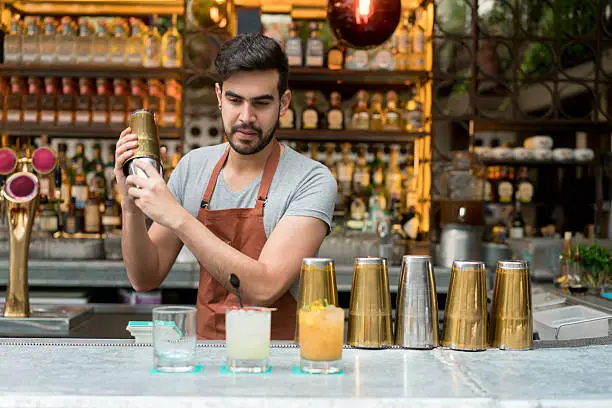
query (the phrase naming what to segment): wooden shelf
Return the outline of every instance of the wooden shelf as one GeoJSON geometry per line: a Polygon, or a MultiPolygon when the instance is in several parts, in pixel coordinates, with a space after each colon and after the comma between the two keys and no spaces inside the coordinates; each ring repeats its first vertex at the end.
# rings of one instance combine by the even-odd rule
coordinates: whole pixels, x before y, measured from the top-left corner
{"type": "Polygon", "coordinates": [[[0,64],[0,76],[37,76],[44,77],[48,76],[65,77],[111,78],[147,78],[164,79],[181,79],[183,75],[181,68],[147,68],[134,66],[120,65],[91,65],[69,64],[0,64]]]}
{"type": "Polygon", "coordinates": [[[334,70],[330,70],[326,68],[314,68],[290,67],[289,80],[292,86],[303,84],[313,88],[315,84],[322,84],[338,86],[341,85],[362,86],[366,85],[375,86],[408,86],[418,81],[429,78],[429,71],[388,71],[384,70],[374,71],[334,70]]]}
{"type": "Polygon", "coordinates": [[[376,143],[409,143],[420,137],[427,135],[426,133],[417,133],[398,131],[374,131],[352,130],[340,130],[336,131],[328,130],[300,130],[278,129],[276,133],[278,140],[312,142],[329,142],[376,143]]]}
{"type": "Polygon", "coordinates": [[[183,15],[185,10],[184,4],[183,0],[150,0],[143,2],[136,0],[20,0],[9,0],[8,3],[15,9],[22,14],[39,15],[55,15],[59,16],[70,15],[105,16],[132,16],[158,14],[163,15],[169,15],[174,14],[183,15]]]}
{"type": "Polygon", "coordinates": [[[487,166],[500,166],[523,167],[530,167],[534,168],[543,167],[565,167],[584,166],[588,166],[594,163],[593,161],[560,161],[550,160],[546,161],[540,160],[504,160],[486,159],[482,162],[487,166]]]}
{"type": "MultiPolygon", "coordinates": [[[[47,135],[50,137],[74,138],[111,139],[118,139],[123,127],[91,126],[82,126],[76,127],[51,125],[9,124],[7,125],[0,125],[0,133],[4,133],[14,136],[30,136],[47,135]]],[[[171,128],[159,127],[159,135],[161,139],[178,139],[182,138],[183,132],[183,128],[171,128]]]]}

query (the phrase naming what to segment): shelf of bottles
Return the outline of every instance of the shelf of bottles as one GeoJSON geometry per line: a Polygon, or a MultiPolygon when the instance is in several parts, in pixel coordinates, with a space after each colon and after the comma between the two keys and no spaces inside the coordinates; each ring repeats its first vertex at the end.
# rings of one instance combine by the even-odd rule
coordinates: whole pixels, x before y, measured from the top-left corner
{"type": "Polygon", "coordinates": [[[415,188],[414,210],[420,214],[420,229],[427,234],[429,227],[431,164],[431,87],[433,3],[424,1],[420,7],[404,8],[400,23],[389,41],[378,47],[366,50],[346,47],[336,40],[324,22],[292,20],[290,16],[262,15],[263,33],[276,39],[285,49],[290,67],[289,81],[294,94],[292,106],[280,120],[279,138],[284,140],[321,143],[334,142],[342,144],[349,141],[354,148],[358,143],[377,144],[411,144],[416,159],[401,165],[414,167],[409,170],[414,174],[415,188]]]}
{"type": "Polygon", "coordinates": [[[155,14],[146,25],[140,18],[79,16],[77,20],[67,15],[58,19],[51,16],[22,16],[14,14],[8,18],[7,30],[5,34],[0,69],[0,131],[15,135],[43,134],[82,138],[116,138],[121,129],[125,127],[127,115],[136,110],[144,108],[157,113],[162,138],[180,138],[182,133],[182,41],[177,13],[160,20],[155,14]]]}

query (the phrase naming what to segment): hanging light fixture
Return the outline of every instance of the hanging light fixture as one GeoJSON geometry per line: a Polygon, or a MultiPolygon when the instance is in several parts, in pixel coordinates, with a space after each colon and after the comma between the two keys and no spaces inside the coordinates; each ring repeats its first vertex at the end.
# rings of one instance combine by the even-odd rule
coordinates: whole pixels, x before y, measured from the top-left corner
{"type": "Polygon", "coordinates": [[[402,9],[401,0],[328,0],[327,16],[330,26],[338,39],[350,47],[362,49],[375,47],[383,44],[392,36],[399,23],[402,9]]]}

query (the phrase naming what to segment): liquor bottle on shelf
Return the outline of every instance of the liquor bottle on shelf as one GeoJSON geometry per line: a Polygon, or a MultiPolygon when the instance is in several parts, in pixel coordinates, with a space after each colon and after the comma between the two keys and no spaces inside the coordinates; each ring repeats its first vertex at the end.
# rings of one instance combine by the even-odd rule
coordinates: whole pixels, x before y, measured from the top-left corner
{"type": "Polygon", "coordinates": [[[423,131],[423,115],[422,106],[416,94],[416,88],[413,88],[412,96],[406,101],[404,113],[405,117],[404,124],[405,122],[406,131],[411,132],[419,132],[423,131]]]}
{"type": "Polygon", "coordinates": [[[40,108],[41,96],[43,93],[41,80],[37,77],[28,77],[28,93],[23,95],[22,105],[23,111],[23,122],[32,124],[40,122],[40,108]]]}
{"type": "Polygon", "coordinates": [[[121,65],[126,62],[127,52],[127,41],[129,33],[127,24],[125,20],[120,18],[115,18],[112,23],[112,31],[109,40],[109,62],[112,64],[121,65]]]}
{"type": "Polygon", "coordinates": [[[144,81],[140,79],[132,79],[130,82],[131,94],[127,98],[127,108],[128,112],[134,112],[138,110],[143,109],[146,105],[147,96],[147,92],[146,85],[144,81]]]}
{"type": "Polygon", "coordinates": [[[163,36],[161,45],[162,49],[162,57],[161,66],[173,68],[182,66],[183,42],[178,30],[178,24],[177,15],[173,13],[172,18],[171,26],[163,36]]]}
{"type": "Polygon", "coordinates": [[[509,171],[507,167],[502,167],[501,172],[501,176],[499,182],[497,186],[498,192],[497,196],[500,203],[511,203],[513,199],[514,195],[514,186],[511,180],[509,175],[509,171]]]}
{"type": "Polygon", "coordinates": [[[340,190],[341,194],[345,196],[345,203],[351,193],[351,187],[355,164],[350,155],[351,151],[351,143],[342,143],[342,158],[337,164],[337,170],[338,181],[340,185],[340,190]]]}
{"type": "Polygon", "coordinates": [[[366,153],[366,145],[360,145],[358,149],[358,155],[353,175],[352,184],[352,191],[353,195],[357,195],[366,193],[370,185],[370,169],[367,162],[366,153]]]}
{"type": "Polygon", "coordinates": [[[424,12],[419,7],[412,12],[411,17],[412,23],[412,43],[410,59],[411,63],[411,70],[425,70],[425,33],[423,28],[420,23],[421,19],[419,13],[424,12]]]}
{"type": "Polygon", "coordinates": [[[97,193],[92,193],[88,198],[85,205],[84,210],[84,232],[91,234],[99,234],[101,231],[101,219],[99,199],[97,193]]]}
{"type": "Polygon", "coordinates": [[[320,37],[320,32],[321,32],[319,23],[311,22],[310,25],[311,34],[309,39],[307,40],[306,49],[306,58],[305,65],[308,67],[324,67],[324,46],[323,42],[320,37]]]}
{"type": "Polygon", "coordinates": [[[368,70],[369,66],[369,55],[366,50],[349,48],[346,53],[345,65],[347,70],[368,70]]]}
{"type": "Polygon", "coordinates": [[[6,78],[0,76],[0,125],[4,125],[6,118],[6,102],[7,96],[10,92],[10,88],[6,78]]]}
{"type": "Polygon", "coordinates": [[[398,107],[398,101],[399,97],[395,91],[388,91],[386,95],[386,106],[383,112],[383,121],[382,125],[384,130],[392,130],[397,131],[402,129],[402,116],[401,111],[398,107]]]}
{"type": "Polygon", "coordinates": [[[521,203],[527,204],[533,202],[534,191],[534,187],[533,183],[529,179],[529,173],[527,167],[521,167],[516,185],[516,199],[521,203]]]}
{"type": "Polygon", "coordinates": [[[516,202],[509,230],[509,234],[511,239],[520,239],[524,238],[525,234],[525,223],[522,216],[520,208],[520,201],[516,201],[516,202]]]}
{"type": "Polygon", "coordinates": [[[83,231],[83,217],[80,215],[76,205],[76,199],[70,196],[68,210],[66,213],[64,224],[64,232],[69,235],[76,234],[83,231]]]}
{"type": "MultiPolygon", "coordinates": [[[[70,203],[72,181],[71,178],[71,170],[68,164],[67,153],[67,145],[64,143],[58,143],[58,165],[61,174],[60,201],[59,208],[60,214],[64,214],[68,212],[70,203]]],[[[60,216],[60,222],[63,226],[63,216],[60,216]]]]}
{"type": "Polygon", "coordinates": [[[486,174],[486,178],[484,188],[484,200],[487,202],[492,202],[496,200],[494,195],[496,190],[493,186],[494,185],[495,169],[492,165],[491,167],[487,167],[486,174]]]}
{"type": "Polygon", "coordinates": [[[41,232],[51,236],[59,231],[60,226],[56,203],[46,201],[45,202],[41,196],[41,202],[39,220],[39,227],[41,232]]]}
{"type": "Polygon", "coordinates": [[[367,103],[368,97],[366,91],[360,90],[357,95],[357,103],[353,106],[351,126],[354,129],[365,130],[369,130],[370,126],[370,115],[369,111],[367,107],[367,103]]]}
{"type": "Polygon", "coordinates": [[[157,115],[158,123],[163,123],[163,102],[165,98],[165,94],[163,85],[160,80],[156,79],[149,79],[148,85],[147,109],[157,115]]]}
{"type": "Polygon", "coordinates": [[[126,122],[128,86],[126,79],[116,78],[113,81],[114,92],[109,98],[110,120],[111,126],[123,126],[126,122]]]}
{"type": "Polygon", "coordinates": [[[73,180],[76,176],[76,173],[79,166],[82,168],[83,173],[83,177],[85,178],[85,174],[88,170],[90,165],[88,160],[85,154],[85,147],[83,143],[78,143],[75,148],[75,153],[71,160],[72,172],[72,176],[73,180]]]}
{"type": "Polygon", "coordinates": [[[90,25],[89,20],[81,16],[78,20],[78,36],[76,39],[76,54],[75,59],[78,64],[89,64],[92,62],[93,50],[93,27],[90,25]]]}
{"type": "MultiPolygon", "coordinates": [[[[87,169],[86,170],[86,179],[87,183],[90,188],[90,191],[95,191],[92,180],[97,177],[103,176],[104,168],[104,163],[102,157],[101,145],[99,143],[95,143],[92,147],[92,156],[87,169]]],[[[104,179],[99,185],[103,186],[106,184],[104,179]]]]}
{"type": "Polygon", "coordinates": [[[389,163],[389,167],[386,173],[385,182],[386,189],[389,196],[390,202],[392,204],[401,202],[403,187],[402,189],[403,180],[402,173],[398,165],[399,153],[399,145],[391,145],[391,150],[389,163]]]}
{"type": "Polygon", "coordinates": [[[341,70],[344,66],[345,50],[338,40],[334,36],[334,41],[328,50],[327,55],[327,65],[328,69],[333,70],[341,70]]]}
{"type": "Polygon", "coordinates": [[[28,16],[24,19],[25,27],[25,34],[22,38],[22,61],[25,63],[35,63],[39,61],[39,38],[40,34],[39,17],[28,16]]]}
{"type": "Polygon", "coordinates": [[[326,143],[325,146],[325,164],[333,175],[334,179],[338,180],[338,175],[336,169],[335,151],[335,147],[334,143],[326,143]]]}
{"type": "Polygon", "coordinates": [[[381,146],[377,146],[375,152],[375,158],[371,166],[372,170],[371,181],[372,188],[383,187],[385,182],[385,172],[386,174],[385,164],[383,160],[383,149],[381,146]]]}
{"type": "Polygon", "coordinates": [[[40,102],[41,111],[40,118],[40,122],[46,124],[56,124],[57,119],[58,105],[59,85],[55,77],[44,77],[45,89],[45,93],[41,95],[40,102]]]}
{"type": "Polygon", "coordinates": [[[75,117],[75,121],[77,125],[90,125],[92,120],[92,99],[94,95],[94,88],[91,80],[87,78],[79,78],[79,93],[75,97],[75,106],[76,110],[75,117]]]}
{"type": "Polygon", "coordinates": [[[74,163],[74,182],[71,189],[71,194],[75,201],[76,208],[82,210],[85,208],[85,205],[89,197],[89,190],[88,186],[86,182],[85,163],[85,159],[82,157],[74,163]]]}
{"type": "Polygon", "coordinates": [[[110,42],[111,38],[109,32],[106,20],[104,19],[97,20],[95,35],[93,39],[92,50],[92,60],[94,64],[107,64],[111,61],[109,59],[110,49],[110,42]]]}
{"type": "Polygon", "coordinates": [[[111,85],[109,80],[105,78],[98,78],[96,81],[96,95],[91,96],[91,103],[92,111],[91,124],[99,126],[108,126],[109,122],[109,97],[111,94],[111,85]]]}
{"type": "Polygon", "coordinates": [[[22,78],[15,76],[10,78],[10,94],[6,98],[6,123],[21,123],[23,119],[23,111],[22,106],[23,98],[26,93],[24,82],[22,78]]]}
{"type": "Polygon", "coordinates": [[[181,119],[182,108],[181,101],[181,94],[182,96],[181,86],[177,80],[173,79],[166,80],[166,86],[164,102],[162,112],[163,110],[163,115],[161,123],[161,126],[172,127],[180,127],[182,122],[181,119]]]}
{"type": "Polygon", "coordinates": [[[370,69],[375,70],[395,70],[395,57],[394,59],[392,40],[388,40],[383,44],[375,49],[371,51],[370,64],[370,69]]]}
{"type": "Polygon", "coordinates": [[[119,203],[114,199],[113,195],[109,192],[104,203],[104,211],[101,218],[101,222],[104,234],[108,236],[117,230],[121,229],[121,209],[119,203]]]}
{"type": "Polygon", "coordinates": [[[14,63],[12,64],[20,63],[22,58],[22,48],[23,26],[21,21],[18,15],[14,15],[11,21],[9,32],[5,37],[3,50],[4,54],[4,63],[14,63]]]}
{"type": "Polygon", "coordinates": [[[396,63],[395,64],[395,69],[400,71],[404,71],[409,70],[410,66],[410,53],[411,49],[410,38],[410,29],[408,16],[404,15],[402,22],[399,26],[394,35],[396,39],[397,47],[397,52],[395,56],[396,63]]]}
{"type": "Polygon", "coordinates": [[[370,129],[375,130],[382,130],[383,126],[382,103],[383,97],[381,93],[374,93],[371,98],[370,117],[370,129]]]}
{"type": "Polygon", "coordinates": [[[151,25],[148,31],[143,35],[144,43],[143,42],[144,47],[143,66],[149,68],[161,67],[161,37],[158,30],[157,23],[157,15],[153,15],[151,21],[151,25]]]}
{"type": "Polygon", "coordinates": [[[130,17],[129,22],[131,30],[131,34],[126,41],[126,63],[131,66],[142,66],[143,62],[143,42],[144,44],[143,35],[143,22],[135,17],[130,17]]]}
{"type": "Polygon", "coordinates": [[[57,23],[55,19],[51,17],[45,17],[43,21],[44,26],[43,28],[43,32],[39,39],[39,59],[41,63],[52,64],[56,62],[57,52],[57,41],[56,39],[57,23]]]}
{"type": "Polygon", "coordinates": [[[284,129],[296,129],[295,111],[293,107],[293,98],[289,106],[285,112],[279,119],[279,128],[284,129]]]}
{"type": "Polygon", "coordinates": [[[71,64],[76,62],[76,56],[77,52],[76,48],[77,44],[76,39],[76,33],[73,21],[70,17],[66,16],[62,17],[60,26],[58,28],[58,35],[56,36],[57,62],[61,64],[71,64]]]}
{"type": "Polygon", "coordinates": [[[108,190],[108,194],[112,194],[112,188],[111,190],[112,183],[115,178],[114,172],[115,158],[115,147],[111,144],[106,154],[106,160],[104,164],[104,177],[106,181],[106,185],[108,190]]]}
{"type": "Polygon", "coordinates": [[[344,113],[342,109],[341,100],[341,96],[339,92],[332,92],[330,96],[330,107],[327,113],[327,126],[329,130],[343,130],[345,126],[344,123],[344,113]]]}
{"type": "Polygon", "coordinates": [[[321,125],[320,120],[320,114],[316,107],[316,93],[313,91],[309,91],[305,93],[307,102],[307,107],[303,110],[302,115],[302,129],[307,129],[311,130],[315,129],[319,129],[321,125]]]}
{"type": "Polygon", "coordinates": [[[287,56],[289,66],[300,67],[303,65],[303,50],[301,38],[298,35],[299,28],[297,23],[292,23],[291,26],[289,36],[285,43],[285,52],[287,56]]]}

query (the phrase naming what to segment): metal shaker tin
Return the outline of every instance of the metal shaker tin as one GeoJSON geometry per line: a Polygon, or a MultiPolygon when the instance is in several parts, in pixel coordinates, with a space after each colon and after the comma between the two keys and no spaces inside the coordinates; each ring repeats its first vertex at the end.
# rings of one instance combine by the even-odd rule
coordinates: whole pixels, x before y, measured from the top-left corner
{"type": "Polygon", "coordinates": [[[131,129],[133,134],[137,135],[138,144],[137,148],[133,155],[123,164],[123,171],[126,176],[133,174],[141,175],[146,177],[145,173],[134,164],[139,161],[145,161],[155,166],[162,175],[163,171],[161,157],[160,142],[156,120],[154,114],[146,110],[138,110],[130,115],[128,119],[128,124],[131,129]]]}

